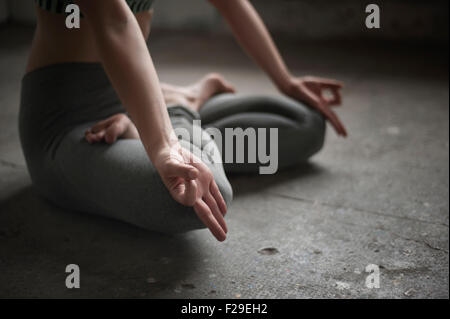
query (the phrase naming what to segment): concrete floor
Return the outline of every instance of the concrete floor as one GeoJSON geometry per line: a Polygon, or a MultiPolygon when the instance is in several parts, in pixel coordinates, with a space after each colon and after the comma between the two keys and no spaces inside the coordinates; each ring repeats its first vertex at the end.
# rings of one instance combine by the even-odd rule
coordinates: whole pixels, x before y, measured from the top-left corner
{"type": "MultiPolygon", "coordinates": [[[[0,297],[34,297],[217,298],[449,298],[449,108],[447,51],[395,46],[383,48],[375,43],[360,45],[348,42],[339,46],[301,43],[280,45],[290,65],[299,74],[314,74],[338,78],[346,83],[344,106],[338,111],[351,134],[347,140],[339,138],[329,129],[325,149],[305,166],[273,176],[240,176],[231,178],[235,193],[235,200],[228,215],[229,237],[225,243],[217,243],[206,230],[172,237],[153,234],[114,221],[63,211],[37,197],[31,186],[20,147],[16,128],[20,82],[31,37],[31,29],[2,27],[0,35],[0,297]],[[65,266],[74,263],[81,267],[81,290],[68,290],[65,286],[65,266]],[[378,290],[365,288],[365,267],[370,264],[380,265],[381,286],[378,290]],[[260,254],[263,248],[277,248],[274,254],[260,254]]],[[[223,72],[244,93],[276,93],[267,79],[237,48],[231,40],[188,36],[158,35],[151,40],[150,46],[162,80],[182,84],[189,83],[209,71],[223,72]]]]}

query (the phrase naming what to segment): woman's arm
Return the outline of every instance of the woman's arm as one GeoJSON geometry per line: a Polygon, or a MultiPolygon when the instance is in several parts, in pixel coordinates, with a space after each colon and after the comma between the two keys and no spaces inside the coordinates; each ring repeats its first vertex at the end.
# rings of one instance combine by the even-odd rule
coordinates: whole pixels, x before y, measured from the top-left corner
{"type": "Polygon", "coordinates": [[[92,29],[102,64],[121,101],[135,123],[143,144],[149,157],[174,199],[187,206],[193,206],[198,216],[219,240],[225,240],[226,227],[223,216],[226,212],[226,206],[209,169],[189,152],[181,148],[175,135],[168,114],[156,72],[144,38],[137,22],[125,0],[76,0],[88,23],[92,29]],[[203,198],[208,198],[208,204],[204,203],[203,198]]]}
{"type": "Polygon", "coordinates": [[[336,115],[330,108],[330,106],[341,104],[341,96],[339,90],[343,85],[339,82],[332,80],[313,77],[306,77],[298,78],[291,75],[261,18],[252,5],[248,0],[209,0],[220,12],[226,20],[238,41],[243,48],[261,67],[270,77],[281,92],[303,102],[305,102],[319,110],[331,123],[340,135],[346,136],[346,130],[336,115]],[[332,99],[327,99],[323,94],[323,89],[329,89],[333,95],[332,99]]]}
{"type": "Polygon", "coordinates": [[[160,151],[169,148],[177,142],[176,137],[172,134],[173,130],[165,106],[157,75],[146,44],[137,22],[124,0],[103,1],[93,0],[76,0],[94,33],[97,48],[104,68],[121,101],[131,116],[140,134],[142,141],[151,160],[156,160],[160,151]]]}

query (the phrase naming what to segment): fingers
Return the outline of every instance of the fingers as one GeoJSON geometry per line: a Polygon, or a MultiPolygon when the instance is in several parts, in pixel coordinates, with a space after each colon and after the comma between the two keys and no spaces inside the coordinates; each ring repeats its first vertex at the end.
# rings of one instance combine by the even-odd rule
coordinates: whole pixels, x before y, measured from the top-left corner
{"type": "Polygon", "coordinates": [[[325,106],[324,105],[321,109],[321,110],[324,115],[330,122],[336,131],[338,135],[340,135],[344,137],[347,137],[347,132],[344,126],[341,122],[338,117],[332,110],[325,106]]]}
{"type": "Polygon", "coordinates": [[[188,181],[193,180],[197,178],[199,174],[199,171],[194,167],[180,162],[174,161],[168,163],[165,169],[166,173],[170,175],[171,176],[175,176],[180,177],[188,181]]]}
{"type": "Polygon", "coordinates": [[[206,203],[202,200],[198,200],[194,206],[194,210],[199,218],[210,231],[217,240],[223,242],[226,238],[226,234],[225,232],[215,217],[206,203]]]}
{"type": "Polygon", "coordinates": [[[228,231],[223,215],[220,210],[213,196],[209,193],[203,197],[204,202],[207,204],[216,220],[226,234],[228,231]]]}
{"type": "Polygon", "coordinates": [[[179,179],[174,186],[168,185],[168,188],[174,200],[183,205],[189,207],[193,207],[197,199],[197,191],[198,187],[195,181],[191,180],[192,181],[186,181],[179,179]]]}
{"type": "Polygon", "coordinates": [[[197,183],[193,180],[189,180],[191,181],[185,181],[182,183],[183,187],[182,186],[182,191],[179,195],[181,198],[180,203],[184,205],[189,207],[193,207],[195,204],[197,200],[197,188],[198,190],[197,183]]]}
{"type": "Polygon", "coordinates": [[[323,89],[328,89],[332,96],[329,98],[325,97],[323,91],[321,92],[322,98],[324,102],[327,106],[338,106],[342,104],[342,97],[340,92],[338,88],[333,87],[329,86],[323,86],[323,89]]]}
{"type": "Polygon", "coordinates": [[[225,216],[227,212],[227,206],[219,189],[215,181],[213,180],[210,186],[210,191],[216,202],[223,216],[225,216]]]}
{"type": "Polygon", "coordinates": [[[316,78],[316,79],[320,84],[335,88],[340,89],[344,87],[344,84],[341,82],[336,80],[324,78],[316,78]]]}
{"type": "Polygon", "coordinates": [[[342,104],[342,97],[340,91],[343,87],[343,83],[332,79],[321,78],[315,77],[307,77],[305,82],[308,88],[323,102],[328,106],[334,106],[342,104]],[[332,95],[331,99],[324,96],[324,90],[329,90],[332,95]]]}
{"type": "Polygon", "coordinates": [[[184,194],[187,205],[191,207],[194,206],[197,199],[197,193],[198,187],[197,182],[193,180],[190,180],[185,182],[185,194],[184,194]]]}
{"type": "Polygon", "coordinates": [[[185,183],[181,180],[180,180],[173,186],[167,185],[168,188],[170,193],[174,200],[183,205],[189,207],[189,203],[186,199],[185,197],[186,191],[186,183],[185,183]]]}
{"type": "MultiPolygon", "coordinates": [[[[328,104],[322,96],[314,93],[313,91],[307,89],[303,91],[304,97],[309,104],[314,107],[321,112],[334,128],[339,136],[347,137],[347,132],[344,126],[341,122],[336,114],[330,109],[328,104]]],[[[339,90],[335,88],[334,90],[339,90]]]]}
{"type": "Polygon", "coordinates": [[[320,109],[322,105],[322,103],[318,95],[315,94],[307,88],[305,88],[302,92],[307,103],[312,106],[318,109],[320,109]]]}

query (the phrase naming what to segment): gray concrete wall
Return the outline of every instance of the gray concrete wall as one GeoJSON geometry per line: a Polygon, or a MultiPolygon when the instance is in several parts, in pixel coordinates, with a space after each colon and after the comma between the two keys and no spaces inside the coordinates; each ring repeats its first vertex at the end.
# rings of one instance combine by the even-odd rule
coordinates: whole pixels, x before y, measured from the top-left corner
{"type": "MultiPolygon", "coordinates": [[[[343,0],[339,1],[323,0],[252,0],[254,4],[273,33],[282,34],[299,38],[317,39],[338,38],[369,38],[418,41],[448,43],[448,0],[384,0],[370,1],[379,5],[381,9],[381,29],[375,30],[366,29],[364,22],[366,17],[365,7],[369,2],[357,0],[343,0]]],[[[226,28],[220,16],[207,0],[158,0],[155,6],[155,13],[154,28],[170,30],[226,32],[226,28]]],[[[35,22],[32,0],[8,0],[12,19],[20,23],[31,24],[35,22]]],[[[0,18],[3,6],[7,0],[0,0],[0,18]]]]}
{"type": "MultiPolygon", "coordinates": [[[[448,0],[433,0],[429,1],[421,0],[412,1],[400,0],[384,0],[372,1],[381,7],[381,28],[377,30],[370,30],[365,27],[365,7],[369,2],[357,0],[343,0],[339,1],[321,0],[253,0],[252,2],[265,21],[273,32],[297,37],[318,39],[329,38],[371,38],[410,39],[440,41],[446,41],[448,37],[448,0]]],[[[200,28],[212,30],[226,30],[219,14],[212,9],[206,0],[192,0],[188,2],[176,0],[165,0],[157,2],[155,20],[156,27],[175,29],[181,28],[185,30],[200,28]]]]}
{"type": "Polygon", "coordinates": [[[312,1],[302,0],[254,0],[254,4],[266,22],[274,31],[304,38],[364,38],[403,39],[448,42],[448,0],[377,0],[373,1],[347,0],[334,1],[326,0],[316,0],[312,1]],[[366,29],[365,22],[366,17],[365,8],[370,3],[377,3],[381,10],[381,29],[366,29]]]}
{"type": "Polygon", "coordinates": [[[221,21],[220,17],[213,6],[211,6],[207,0],[160,0],[155,2],[155,13],[153,25],[156,28],[160,28],[176,30],[176,29],[193,30],[209,30],[214,29],[221,25],[221,21]]]}

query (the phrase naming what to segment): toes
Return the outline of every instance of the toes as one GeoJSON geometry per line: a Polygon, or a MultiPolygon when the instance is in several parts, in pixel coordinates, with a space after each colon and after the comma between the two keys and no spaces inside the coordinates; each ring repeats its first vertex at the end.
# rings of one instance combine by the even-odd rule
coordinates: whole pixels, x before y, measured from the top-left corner
{"type": "Polygon", "coordinates": [[[236,93],[236,88],[230,84],[228,83],[226,83],[225,90],[226,93],[236,93]]]}
{"type": "Polygon", "coordinates": [[[205,78],[207,79],[205,80],[213,81],[222,82],[224,81],[224,77],[221,74],[217,73],[210,73],[208,74],[207,74],[205,78]]]}
{"type": "Polygon", "coordinates": [[[105,136],[105,140],[108,144],[112,144],[116,142],[116,140],[120,137],[126,132],[127,128],[125,121],[119,121],[112,123],[106,130],[105,136]]]}
{"type": "Polygon", "coordinates": [[[122,129],[120,125],[116,123],[114,123],[108,127],[106,131],[105,138],[106,143],[111,144],[112,144],[115,142],[122,132],[122,129]]]}
{"type": "Polygon", "coordinates": [[[86,133],[85,137],[88,142],[89,143],[91,144],[100,142],[104,139],[105,135],[105,131],[103,130],[96,133],[94,133],[90,131],[86,132],[86,133]]]}
{"type": "Polygon", "coordinates": [[[216,89],[216,93],[232,93],[236,92],[236,91],[233,85],[232,85],[227,81],[225,79],[221,74],[217,73],[211,73],[207,75],[207,81],[209,81],[216,89]]]}
{"type": "Polygon", "coordinates": [[[224,87],[226,86],[226,82],[223,76],[217,73],[211,73],[206,76],[206,82],[208,82],[213,85],[217,87],[224,87]]]}
{"type": "Polygon", "coordinates": [[[99,132],[103,130],[108,126],[112,119],[113,118],[108,118],[108,119],[101,121],[94,125],[90,130],[90,132],[94,133],[94,134],[99,132]]]}
{"type": "Polygon", "coordinates": [[[131,122],[129,118],[124,114],[116,114],[105,120],[101,121],[85,132],[85,136],[86,140],[90,143],[97,143],[103,141],[103,140],[109,144],[113,144],[119,137],[126,133],[128,127],[131,122]]]}

